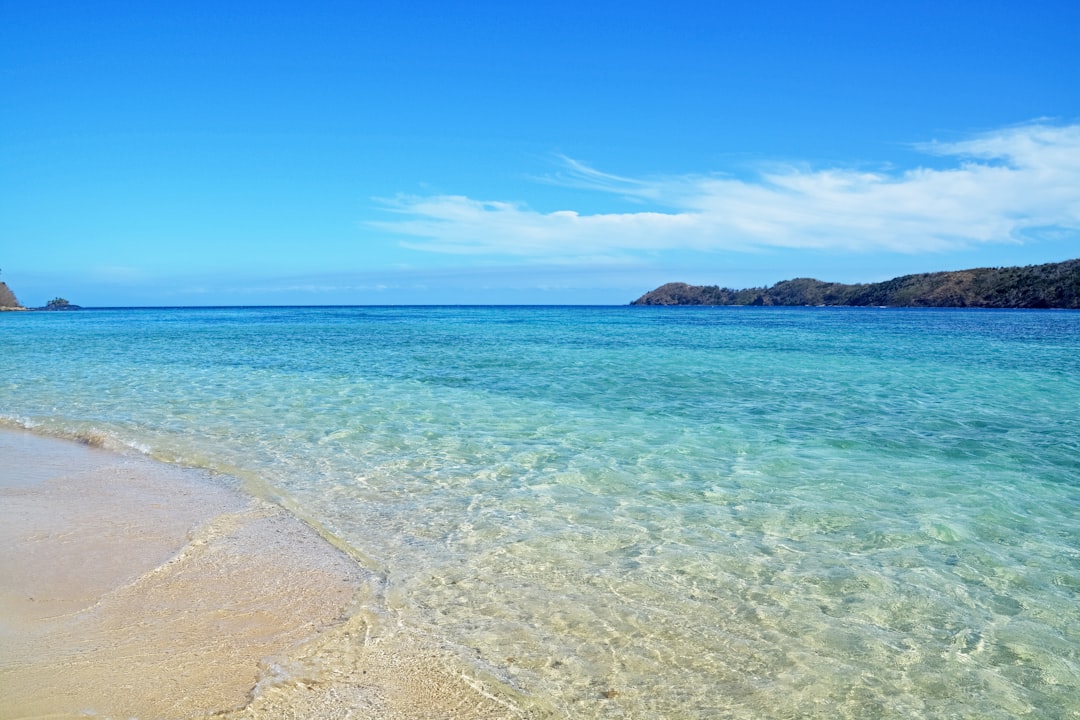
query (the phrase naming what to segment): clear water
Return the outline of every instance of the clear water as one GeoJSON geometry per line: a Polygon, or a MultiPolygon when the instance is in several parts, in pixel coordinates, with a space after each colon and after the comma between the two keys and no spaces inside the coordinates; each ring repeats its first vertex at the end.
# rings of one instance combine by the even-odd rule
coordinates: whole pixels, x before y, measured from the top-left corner
{"type": "Polygon", "coordinates": [[[1080,312],[797,308],[448,308],[105,309],[68,314],[10,313],[0,317],[0,416],[12,423],[132,448],[172,462],[213,468],[247,478],[329,532],[387,580],[378,611],[468,653],[469,661],[526,694],[537,713],[574,718],[1080,718],[1080,312]]]}

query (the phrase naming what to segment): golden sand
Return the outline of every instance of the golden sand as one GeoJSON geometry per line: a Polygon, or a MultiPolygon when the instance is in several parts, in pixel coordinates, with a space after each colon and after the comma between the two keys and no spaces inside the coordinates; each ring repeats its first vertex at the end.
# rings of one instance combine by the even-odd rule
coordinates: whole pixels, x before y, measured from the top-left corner
{"type": "Polygon", "coordinates": [[[0,697],[1,719],[50,717],[197,718],[213,715],[235,718],[498,718],[523,716],[504,694],[498,698],[449,654],[375,619],[362,602],[374,592],[377,579],[299,520],[274,505],[244,495],[203,474],[26,433],[5,431],[0,432],[0,697]]]}

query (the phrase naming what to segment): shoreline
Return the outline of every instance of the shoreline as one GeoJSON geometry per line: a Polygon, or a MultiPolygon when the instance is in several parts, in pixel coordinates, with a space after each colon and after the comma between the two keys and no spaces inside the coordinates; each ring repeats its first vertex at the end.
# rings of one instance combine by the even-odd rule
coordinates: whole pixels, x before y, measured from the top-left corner
{"type": "Polygon", "coordinates": [[[466,672],[459,656],[376,615],[382,581],[284,509],[225,485],[207,473],[9,428],[0,428],[0,574],[7,579],[0,589],[0,719],[99,716],[154,718],[201,718],[342,717],[342,712],[361,711],[369,718],[454,717],[459,718],[523,717],[498,681],[466,672]]]}

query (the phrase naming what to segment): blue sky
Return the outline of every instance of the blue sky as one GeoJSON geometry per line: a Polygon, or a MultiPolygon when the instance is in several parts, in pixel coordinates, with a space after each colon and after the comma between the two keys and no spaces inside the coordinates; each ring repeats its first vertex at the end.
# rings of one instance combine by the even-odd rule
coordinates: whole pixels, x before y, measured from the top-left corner
{"type": "Polygon", "coordinates": [[[1062,261],[1080,254],[1080,3],[1066,2],[552,2],[71,2],[0,0],[0,274],[25,304],[38,305],[58,294],[83,305],[566,303],[622,304],[668,280],[746,288],[802,275],[845,282],[876,281],[912,272],[1062,261]]]}

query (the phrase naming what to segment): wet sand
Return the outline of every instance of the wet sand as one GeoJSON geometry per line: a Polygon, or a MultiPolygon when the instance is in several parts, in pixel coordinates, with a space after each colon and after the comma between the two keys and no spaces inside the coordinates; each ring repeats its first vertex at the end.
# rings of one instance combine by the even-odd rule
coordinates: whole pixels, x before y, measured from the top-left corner
{"type": "Polygon", "coordinates": [[[524,716],[506,696],[496,697],[447,652],[375,618],[364,602],[378,592],[378,579],[293,516],[274,505],[243,494],[202,473],[18,431],[1,430],[0,435],[0,706],[0,719],[53,717],[196,718],[213,715],[237,718],[495,718],[524,716]]]}

